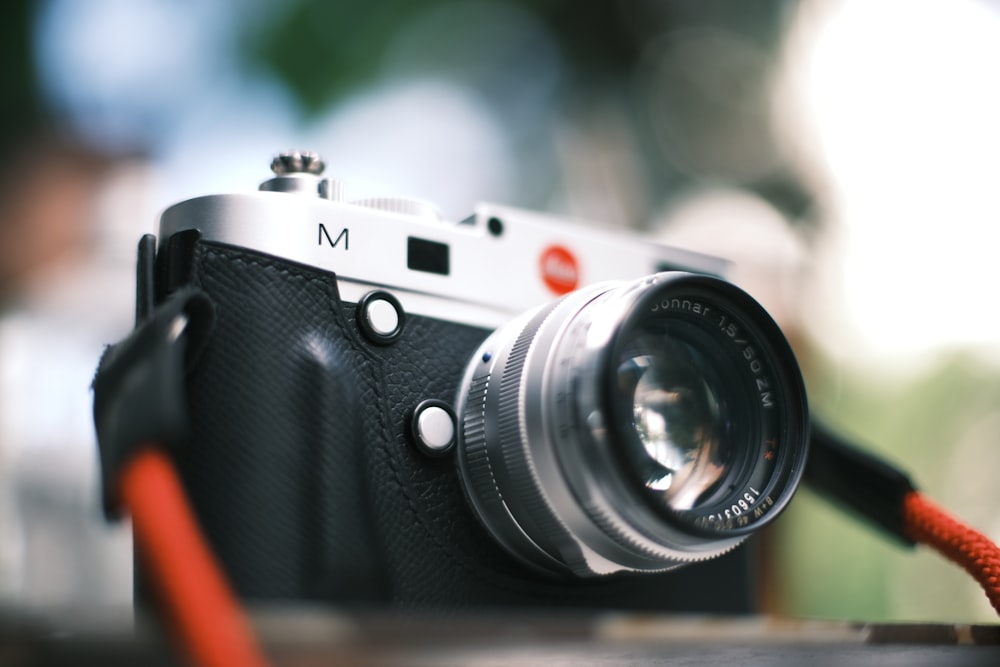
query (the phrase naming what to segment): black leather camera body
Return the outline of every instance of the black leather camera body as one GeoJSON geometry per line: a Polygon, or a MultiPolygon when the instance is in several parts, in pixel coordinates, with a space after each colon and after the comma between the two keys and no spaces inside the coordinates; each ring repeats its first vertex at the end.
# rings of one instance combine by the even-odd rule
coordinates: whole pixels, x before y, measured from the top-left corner
{"type": "Polygon", "coordinates": [[[621,234],[512,209],[481,204],[466,222],[443,223],[425,203],[388,199],[347,203],[340,185],[321,176],[317,157],[290,153],[275,160],[275,176],[256,193],[202,197],[179,203],[163,213],[158,240],[148,236],[140,245],[140,314],[184,287],[201,291],[213,305],[214,325],[186,384],[191,436],[174,456],[203,529],[239,595],[254,601],[310,601],[429,608],[500,605],[623,608],[737,612],[751,610],[753,577],[748,552],[733,549],[749,534],[774,518],[792,495],[804,465],[807,422],[804,392],[794,358],[776,326],[752,299],[719,278],[727,263],[621,234]]]}

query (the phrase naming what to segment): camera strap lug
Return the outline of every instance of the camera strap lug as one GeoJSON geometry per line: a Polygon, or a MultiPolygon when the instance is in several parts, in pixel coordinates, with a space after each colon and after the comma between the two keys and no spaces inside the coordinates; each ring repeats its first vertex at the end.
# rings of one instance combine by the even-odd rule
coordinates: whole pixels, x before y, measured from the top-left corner
{"type": "Polygon", "coordinates": [[[92,387],[94,392],[94,416],[101,461],[103,506],[107,518],[117,518],[119,499],[115,497],[115,481],[121,468],[142,446],[155,445],[172,450],[184,443],[188,430],[188,410],[185,387],[185,372],[192,367],[207,343],[214,320],[213,308],[207,296],[195,289],[187,288],[173,294],[142,316],[134,331],[123,341],[107,348],[102,356],[92,387]]]}

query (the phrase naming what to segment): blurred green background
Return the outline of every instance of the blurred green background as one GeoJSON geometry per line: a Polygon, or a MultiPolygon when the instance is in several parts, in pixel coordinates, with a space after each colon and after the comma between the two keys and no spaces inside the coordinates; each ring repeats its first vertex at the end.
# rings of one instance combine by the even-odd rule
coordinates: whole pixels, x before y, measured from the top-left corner
{"type": "MultiPolygon", "coordinates": [[[[127,529],[103,526],[97,513],[94,450],[87,386],[101,346],[130,328],[132,248],[166,205],[200,194],[253,189],[264,178],[271,153],[295,146],[321,151],[331,173],[356,193],[414,196],[436,202],[451,221],[463,218],[480,199],[595,220],[736,260],[733,278],[766,304],[793,339],[807,378],[814,413],[905,467],[926,491],[992,537],[1000,539],[1000,321],[993,294],[1000,278],[999,124],[1000,9],[988,2],[639,0],[580,3],[567,0],[415,1],[53,0],[2,3],[0,19],[4,90],[0,103],[0,553],[0,603],[17,607],[127,604],[132,590],[127,529]]],[[[776,613],[867,620],[994,620],[988,604],[968,577],[933,554],[901,550],[804,490],[785,516],[757,542],[766,587],[763,608],[776,613]]]]}

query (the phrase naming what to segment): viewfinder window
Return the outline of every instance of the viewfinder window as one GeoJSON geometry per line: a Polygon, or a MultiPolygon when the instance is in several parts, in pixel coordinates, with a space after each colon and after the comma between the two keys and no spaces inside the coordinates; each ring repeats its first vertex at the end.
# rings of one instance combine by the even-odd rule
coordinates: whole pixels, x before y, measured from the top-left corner
{"type": "Polygon", "coordinates": [[[408,237],[408,268],[412,270],[444,275],[449,275],[450,271],[449,246],[443,243],[412,237],[408,237]]]}

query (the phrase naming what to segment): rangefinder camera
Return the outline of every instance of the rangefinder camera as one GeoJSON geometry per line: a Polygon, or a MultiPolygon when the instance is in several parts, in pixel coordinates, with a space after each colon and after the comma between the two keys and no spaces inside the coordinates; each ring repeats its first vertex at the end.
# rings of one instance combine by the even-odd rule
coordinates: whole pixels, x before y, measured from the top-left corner
{"type": "MultiPolygon", "coordinates": [[[[652,608],[704,608],[705,589],[693,590],[684,565],[723,556],[780,514],[798,486],[806,458],[808,423],[804,386],[792,352],[777,325],[752,297],[724,279],[727,261],[647,241],[631,233],[484,203],[466,220],[447,223],[425,202],[393,198],[348,201],[342,183],[323,177],[321,159],[301,151],[274,158],[272,176],[255,192],[197,197],[171,206],[161,217],[154,265],[140,286],[149,308],[179,289],[196,288],[211,302],[215,321],[206,346],[187,378],[191,438],[176,454],[177,466],[200,522],[236,590],[247,599],[389,604],[414,607],[492,605],[652,608]]],[[[740,582],[747,563],[723,560],[713,577],[740,582]]]]}

